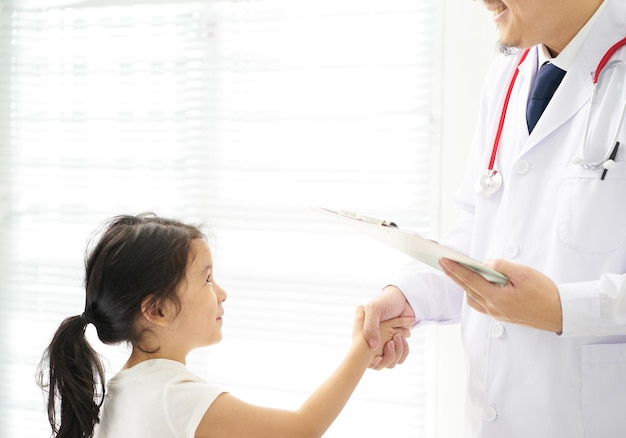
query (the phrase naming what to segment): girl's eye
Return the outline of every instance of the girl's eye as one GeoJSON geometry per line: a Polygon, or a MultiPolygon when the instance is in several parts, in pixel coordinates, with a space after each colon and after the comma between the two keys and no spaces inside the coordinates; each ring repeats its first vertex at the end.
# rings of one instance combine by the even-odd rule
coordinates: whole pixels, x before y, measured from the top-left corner
{"type": "Polygon", "coordinates": [[[206,279],[206,283],[211,283],[212,281],[212,277],[210,274],[206,279]]]}

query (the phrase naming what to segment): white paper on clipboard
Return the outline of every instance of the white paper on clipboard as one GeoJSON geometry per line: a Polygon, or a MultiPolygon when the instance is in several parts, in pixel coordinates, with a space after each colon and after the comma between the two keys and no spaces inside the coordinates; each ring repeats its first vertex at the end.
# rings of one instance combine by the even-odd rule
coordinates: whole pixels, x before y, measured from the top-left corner
{"type": "Polygon", "coordinates": [[[507,283],[507,277],[500,273],[487,267],[478,261],[441,244],[435,241],[427,239],[412,231],[400,229],[392,222],[344,211],[335,211],[317,206],[315,210],[326,214],[348,225],[358,231],[437,269],[442,270],[438,263],[441,258],[446,258],[457,262],[481,275],[486,279],[496,284],[502,285],[507,283]]]}

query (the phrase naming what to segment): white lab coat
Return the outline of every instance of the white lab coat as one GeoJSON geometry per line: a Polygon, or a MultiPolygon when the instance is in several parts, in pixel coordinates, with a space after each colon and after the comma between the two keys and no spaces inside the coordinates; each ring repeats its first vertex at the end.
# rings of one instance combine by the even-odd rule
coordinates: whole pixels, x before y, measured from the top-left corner
{"type": "MultiPolygon", "coordinates": [[[[466,406],[466,436],[486,438],[626,438],[626,127],[622,128],[618,139],[621,143],[615,168],[609,170],[604,181],[600,180],[601,170],[589,171],[570,163],[572,156],[579,155],[592,87],[591,76],[606,50],[626,35],[626,0],[610,0],[530,137],[526,128],[525,111],[529,88],[537,67],[537,47],[533,48],[522,65],[511,97],[496,166],[503,178],[502,188],[490,198],[478,198],[473,190],[477,178],[486,170],[509,79],[519,56],[499,56],[487,75],[472,153],[466,176],[456,198],[462,211],[462,220],[445,242],[480,260],[503,258],[538,269],[557,283],[563,310],[563,335],[497,321],[468,307],[461,289],[438,272],[425,272],[416,264],[406,268],[395,283],[407,297],[419,321],[455,322],[461,319],[463,338],[468,360],[468,398],[466,406]]],[[[607,150],[614,128],[607,128],[603,122],[593,138],[603,137],[588,157],[599,159],[607,150]]],[[[626,69],[620,69],[620,79],[610,86],[626,89],[626,69]]],[[[615,57],[626,61],[626,49],[621,49],[615,57]]]]}

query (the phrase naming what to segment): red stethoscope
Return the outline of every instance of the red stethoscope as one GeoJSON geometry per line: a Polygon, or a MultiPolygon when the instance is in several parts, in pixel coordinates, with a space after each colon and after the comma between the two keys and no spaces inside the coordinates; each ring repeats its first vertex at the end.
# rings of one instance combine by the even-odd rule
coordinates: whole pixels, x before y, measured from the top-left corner
{"type": "MultiPolygon", "coordinates": [[[[585,128],[585,132],[583,142],[583,157],[578,157],[575,161],[586,169],[592,170],[601,168],[610,169],[615,165],[614,160],[619,144],[616,140],[626,113],[626,103],[625,101],[621,111],[618,125],[614,137],[608,150],[602,160],[594,162],[588,161],[584,158],[587,152],[589,140],[590,122],[592,114],[592,108],[595,104],[598,82],[601,74],[609,64],[610,60],[616,51],[622,47],[626,46],[626,37],[613,45],[605,54],[600,61],[593,76],[593,88],[591,102],[585,128]]],[[[522,54],[509,83],[495,137],[488,167],[486,171],[480,176],[475,187],[476,194],[481,197],[489,197],[498,191],[502,184],[502,177],[498,171],[494,169],[495,162],[508,107],[513,88],[519,72],[519,67],[526,58],[531,49],[526,49],[522,54]]],[[[611,62],[613,63],[624,62],[616,60],[611,62]]]]}

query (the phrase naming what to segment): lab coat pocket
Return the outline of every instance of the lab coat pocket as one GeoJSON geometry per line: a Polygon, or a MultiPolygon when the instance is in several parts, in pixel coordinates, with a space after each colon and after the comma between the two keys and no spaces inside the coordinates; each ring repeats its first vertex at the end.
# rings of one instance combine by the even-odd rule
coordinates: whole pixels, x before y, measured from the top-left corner
{"type": "Polygon", "coordinates": [[[596,344],[582,346],[582,378],[581,385],[582,407],[585,438],[624,438],[626,431],[626,344],[596,344]]]}
{"type": "Polygon", "coordinates": [[[603,252],[615,250],[624,244],[626,240],[626,208],[623,201],[626,197],[626,162],[616,162],[614,168],[608,171],[604,180],[600,179],[602,170],[590,171],[579,165],[571,165],[567,167],[557,202],[558,233],[563,244],[577,251],[586,252],[603,252]]]}

